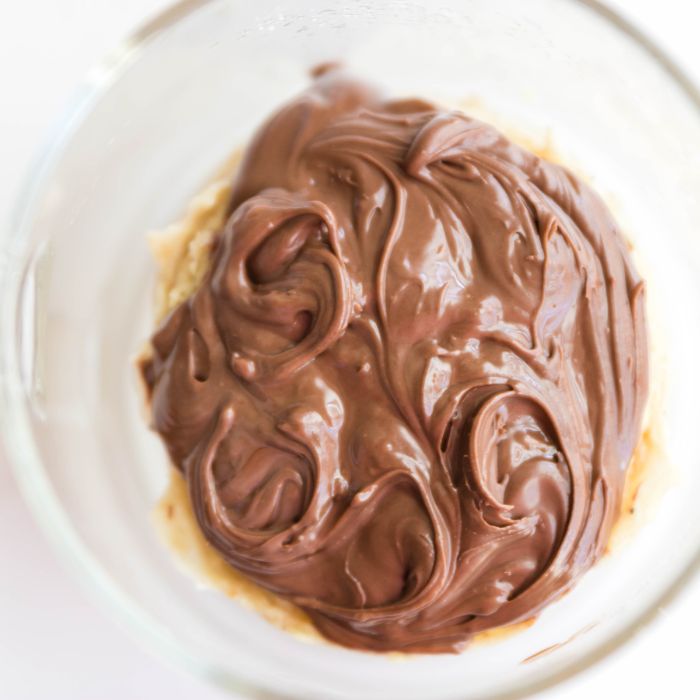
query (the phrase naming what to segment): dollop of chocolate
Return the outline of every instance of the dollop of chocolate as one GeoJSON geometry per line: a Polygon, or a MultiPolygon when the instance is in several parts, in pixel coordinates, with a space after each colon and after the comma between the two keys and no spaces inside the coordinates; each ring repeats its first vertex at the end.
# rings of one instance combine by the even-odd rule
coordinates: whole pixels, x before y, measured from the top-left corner
{"type": "Polygon", "coordinates": [[[390,101],[331,70],[266,122],[249,147],[233,187],[229,216],[212,252],[211,269],[197,292],[169,315],[152,338],[152,356],[144,365],[155,427],[187,480],[195,515],[208,541],[234,566],[262,586],[301,606],[326,638],[356,648],[434,652],[460,649],[476,632],[529,618],[566,589],[602,555],[619,510],[626,470],[637,441],[647,392],[647,351],[643,286],[610,213],[591,189],[565,169],[516,146],[490,126],[457,112],[445,112],[421,100],[390,101]]]}

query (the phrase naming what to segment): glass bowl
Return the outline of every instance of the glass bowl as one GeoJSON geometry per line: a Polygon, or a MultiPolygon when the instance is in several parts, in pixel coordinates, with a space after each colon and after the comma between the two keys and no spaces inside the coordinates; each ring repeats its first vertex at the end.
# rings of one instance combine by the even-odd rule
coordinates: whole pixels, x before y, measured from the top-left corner
{"type": "Polygon", "coordinates": [[[565,678],[608,653],[648,620],[696,570],[700,540],[700,458],[696,448],[698,376],[695,357],[700,340],[700,197],[700,115],[698,94],[670,63],[636,32],[593,3],[556,0],[443,0],[439,2],[306,0],[293,3],[190,0],[173,7],[113,53],[91,77],[36,166],[2,242],[0,304],[2,438],[20,484],[39,521],[73,567],[132,628],[140,640],[225,688],[259,697],[423,699],[517,697],[565,678]],[[625,544],[614,548],[568,595],[552,605],[527,630],[473,646],[461,655],[419,656],[403,660],[299,641],[218,592],[200,589],[182,574],[155,534],[150,514],[167,481],[166,458],[156,437],[146,429],[131,361],[150,331],[153,270],[144,234],[177,218],[190,198],[275,106],[305,85],[311,65],[338,58],[357,76],[376,81],[397,95],[413,94],[452,104],[468,104],[498,116],[536,141],[548,138],[563,161],[581,170],[610,201],[648,277],[653,340],[662,342],[668,362],[655,366],[654,388],[664,387],[663,402],[652,417],[665,436],[664,484],[655,509],[625,544]]]}

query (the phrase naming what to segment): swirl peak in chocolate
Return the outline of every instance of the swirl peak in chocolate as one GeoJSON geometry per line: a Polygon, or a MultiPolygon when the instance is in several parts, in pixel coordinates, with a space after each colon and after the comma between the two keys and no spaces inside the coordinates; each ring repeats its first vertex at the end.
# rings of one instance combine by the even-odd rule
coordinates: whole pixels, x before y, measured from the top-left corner
{"type": "Polygon", "coordinates": [[[529,618],[562,593],[601,556],[619,510],[626,470],[638,439],[647,390],[647,360],[643,286],[610,213],[591,189],[563,168],[527,152],[484,123],[419,100],[390,101],[331,70],[267,121],[250,144],[234,183],[229,217],[211,253],[211,267],[199,289],[167,317],[152,339],[152,356],[144,365],[154,425],[186,479],[197,520],[208,541],[234,566],[260,585],[301,606],[326,638],[356,648],[434,652],[458,650],[478,631],[529,618]]]}

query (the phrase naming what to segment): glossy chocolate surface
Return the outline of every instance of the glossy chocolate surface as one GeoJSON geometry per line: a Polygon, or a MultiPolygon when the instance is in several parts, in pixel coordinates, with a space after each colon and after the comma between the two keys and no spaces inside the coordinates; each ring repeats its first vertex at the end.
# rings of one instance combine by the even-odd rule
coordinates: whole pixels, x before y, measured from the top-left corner
{"type": "Polygon", "coordinates": [[[272,117],[251,142],[234,184],[229,218],[212,251],[211,269],[197,293],[172,312],[152,338],[153,356],[143,367],[151,398],[153,425],[186,478],[197,519],[207,539],[234,566],[259,584],[300,605],[326,637],[341,644],[370,650],[457,651],[478,631],[529,618],[573,584],[602,554],[619,510],[626,470],[637,441],[647,392],[647,353],[643,286],[609,211],[591,189],[565,169],[520,148],[486,124],[415,99],[393,102],[331,70],[272,117]]]}

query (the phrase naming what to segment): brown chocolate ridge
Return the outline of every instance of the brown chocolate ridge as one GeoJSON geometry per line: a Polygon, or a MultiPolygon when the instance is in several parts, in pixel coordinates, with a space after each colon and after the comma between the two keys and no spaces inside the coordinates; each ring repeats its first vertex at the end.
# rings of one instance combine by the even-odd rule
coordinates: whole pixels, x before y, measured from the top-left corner
{"type": "Polygon", "coordinates": [[[143,365],[156,430],[186,478],[195,514],[206,538],[232,565],[262,586],[302,607],[326,638],[365,650],[457,651],[477,632],[529,618],[566,590],[601,556],[620,509],[625,473],[637,440],[647,392],[647,347],[643,286],[610,213],[598,197],[571,173],[520,148],[486,124],[418,100],[389,101],[331,69],[266,123],[248,148],[234,184],[229,217],[212,250],[211,267],[199,289],[168,316],[152,338],[152,355],[143,365]]]}

